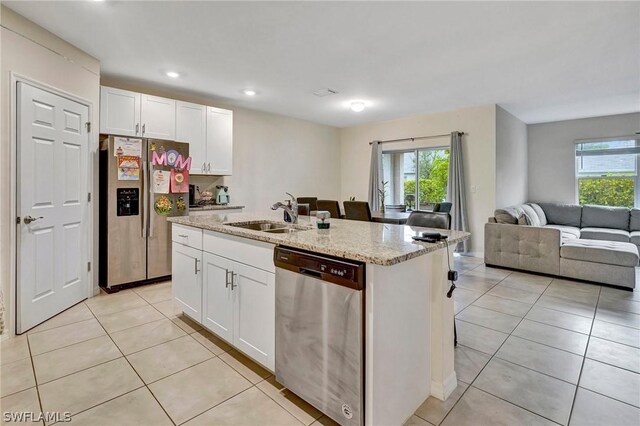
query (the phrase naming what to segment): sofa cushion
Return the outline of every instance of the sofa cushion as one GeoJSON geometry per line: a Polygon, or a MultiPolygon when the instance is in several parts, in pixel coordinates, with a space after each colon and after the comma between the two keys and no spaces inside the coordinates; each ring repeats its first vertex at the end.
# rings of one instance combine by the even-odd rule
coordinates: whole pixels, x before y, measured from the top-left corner
{"type": "Polygon", "coordinates": [[[545,214],[541,207],[537,204],[533,203],[527,203],[526,205],[530,206],[535,212],[539,218],[540,224],[539,226],[543,226],[547,225],[547,219],[545,214]]]}
{"type": "Polygon", "coordinates": [[[581,234],[581,230],[579,228],[570,226],[558,225],[547,225],[543,227],[550,228],[552,228],[560,230],[562,234],[566,234],[571,236],[575,238],[580,238],[581,234]]]}
{"type": "Polygon", "coordinates": [[[615,241],[624,242],[629,242],[630,235],[628,231],[619,229],[600,228],[589,227],[581,229],[581,234],[580,238],[584,239],[597,240],[615,241]]]}
{"type": "Polygon", "coordinates": [[[523,211],[526,222],[527,225],[540,227],[542,225],[537,213],[536,212],[530,205],[525,204],[521,206],[521,207],[523,211]]]}
{"type": "Polygon", "coordinates": [[[632,267],[638,265],[638,249],[634,244],[619,242],[582,239],[575,239],[568,242],[560,248],[560,256],[563,258],[589,262],[632,267]]]}
{"type": "Polygon", "coordinates": [[[599,228],[605,228],[629,230],[630,213],[628,208],[624,207],[595,206],[590,205],[583,206],[581,222],[582,228],[590,227],[599,228]]]}
{"type": "Polygon", "coordinates": [[[640,209],[631,209],[630,212],[630,217],[629,230],[632,231],[640,231],[640,209]]]}
{"type": "Polygon", "coordinates": [[[500,209],[496,209],[494,212],[494,216],[497,222],[497,223],[518,224],[518,220],[524,213],[521,206],[511,206],[513,207],[508,207],[500,209]]]}
{"type": "Polygon", "coordinates": [[[577,205],[550,203],[539,203],[540,208],[541,207],[545,214],[548,224],[565,225],[567,226],[580,227],[581,223],[582,207],[577,205]]]}
{"type": "Polygon", "coordinates": [[[631,231],[630,233],[630,237],[629,241],[634,244],[640,246],[640,231],[631,231]]]}

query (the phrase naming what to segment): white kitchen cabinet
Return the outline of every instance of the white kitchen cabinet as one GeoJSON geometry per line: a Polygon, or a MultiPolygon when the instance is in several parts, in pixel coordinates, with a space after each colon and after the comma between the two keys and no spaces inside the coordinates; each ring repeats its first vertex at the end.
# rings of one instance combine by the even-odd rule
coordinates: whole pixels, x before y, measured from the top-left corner
{"type": "Polygon", "coordinates": [[[190,174],[202,174],[206,172],[207,152],[206,153],[207,115],[207,106],[179,101],[177,101],[176,108],[176,140],[180,142],[185,142],[189,143],[189,153],[192,159],[190,174]]]}
{"type": "Polygon", "coordinates": [[[190,173],[198,175],[231,175],[233,163],[233,111],[185,102],[103,86],[101,86],[100,115],[100,133],[114,135],[139,137],[186,142],[190,144],[191,168],[190,173]]]}
{"type": "Polygon", "coordinates": [[[211,107],[207,107],[207,141],[206,145],[207,159],[207,173],[215,175],[232,175],[233,142],[233,111],[211,107]]]}
{"type": "Polygon", "coordinates": [[[174,242],[172,245],[172,288],[174,301],[179,304],[184,313],[196,321],[202,324],[202,252],[203,251],[174,242]]]}
{"type": "Polygon", "coordinates": [[[240,350],[262,364],[273,370],[275,369],[275,274],[240,263],[234,262],[233,269],[233,285],[235,294],[234,307],[234,333],[233,344],[240,350]]]}
{"type": "Polygon", "coordinates": [[[141,110],[142,136],[146,138],[162,139],[167,140],[176,140],[176,101],[171,99],[142,94],[141,97],[141,110]]]}
{"type": "Polygon", "coordinates": [[[205,252],[203,254],[203,325],[210,330],[229,342],[233,342],[234,298],[233,268],[233,261],[205,252]]]}
{"type": "Polygon", "coordinates": [[[141,108],[141,94],[125,90],[102,86],[100,97],[100,133],[106,134],[126,136],[141,136],[140,120],[141,108]]]}

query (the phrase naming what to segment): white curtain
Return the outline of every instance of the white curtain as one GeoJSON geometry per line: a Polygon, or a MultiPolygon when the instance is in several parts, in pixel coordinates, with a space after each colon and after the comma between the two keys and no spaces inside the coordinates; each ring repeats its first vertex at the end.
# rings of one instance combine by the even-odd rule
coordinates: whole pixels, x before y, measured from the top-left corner
{"type": "Polygon", "coordinates": [[[380,210],[380,202],[379,191],[381,183],[383,170],[382,169],[382,159],[381,144],[378,140],[371,143],[371,157],[370,174],[369,185],[368,202],[371,210],[376,211],[380,210]]]}
{"type": "MultiPolygon", "coordinates": [[[[468,231],[468,223],[466,206],[465,185],[463,166],[462,141],[462,133],[458,132],[451,132],[451,146],[449,168],[449,174],[447,192],[447,200],[452,203],[451,213],[451,227],[453,230],[468,231]]],[[[469,251],[470,240],[468,239],[457,245],[455,251],[465,253],[469,251]]]]}

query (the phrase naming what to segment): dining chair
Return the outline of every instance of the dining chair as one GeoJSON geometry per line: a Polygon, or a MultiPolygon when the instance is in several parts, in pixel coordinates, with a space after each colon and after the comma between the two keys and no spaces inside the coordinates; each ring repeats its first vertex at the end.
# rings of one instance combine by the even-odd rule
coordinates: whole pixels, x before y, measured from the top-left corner
{"type": "Polygon", "coordinates": [[[298,197],[297,200],[298,204],[309,204],[309,210],[312,211],[318,210],[317,205],[317,197],[298,197]]]}
{"type": "Polygon", "coordinates": [[[407,226],[415,226],[442,229],[451,229],[451,217],[449,213],[439,212],[419,211],[418,210],[411,212],[406,223],[407,226]]]}
{"type": "Polygon", "coordinates": [[[349,220],[370,221],[372,217],[368,202],[362,201],[344,201],[343,203],[345,211],[345,218],[349,220]]]}
{"type": "MultiPolygon", "coordinates": [[[[407,220],[406,226],[412,226],[432,228],[443,229],[451,229],[451,215],[447,212],[413,211],[407,220]]],[[[454,347],[457,347],[457,328],[454,319],[454,347]]],[[[452,204],[450,203],[441,203],[444,204],[452,204]]]]}
{"type": "Polygon", "coordinates": [[[441,203],[436,203],[433,210],[435,212],[451,213],[452,203],[450,202],[443,202],[441,203]]]}
{"type": "Polygon", "coordinates": [[[339,202],[334,200],[317,200],[317,207],[318,211],[328,211],[332,218],[337,218],[337,219],[341,218],[339,202]]]}

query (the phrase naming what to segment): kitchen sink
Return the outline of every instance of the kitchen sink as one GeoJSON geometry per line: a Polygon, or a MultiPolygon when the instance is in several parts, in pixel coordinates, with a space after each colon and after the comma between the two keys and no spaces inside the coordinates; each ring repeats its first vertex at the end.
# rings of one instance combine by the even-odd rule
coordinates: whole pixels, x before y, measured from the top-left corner
{"type": "Polygon", "coordinates": [[[300,231],[306,229],[288,228],[274,228],[276,229],[272,229],[264,231],[264,232],[273,233],[292,233],[300,231]]]}
{"type": "Polygon", "coordinates": [[[266,232],[273,233],[293,233],[299,231],[311,229],[310,228],[297,225],[269,222],[271,221],[255,221],[257,222],[241,223],[228,223],[225,225],[246,229],[266,232]]]}

